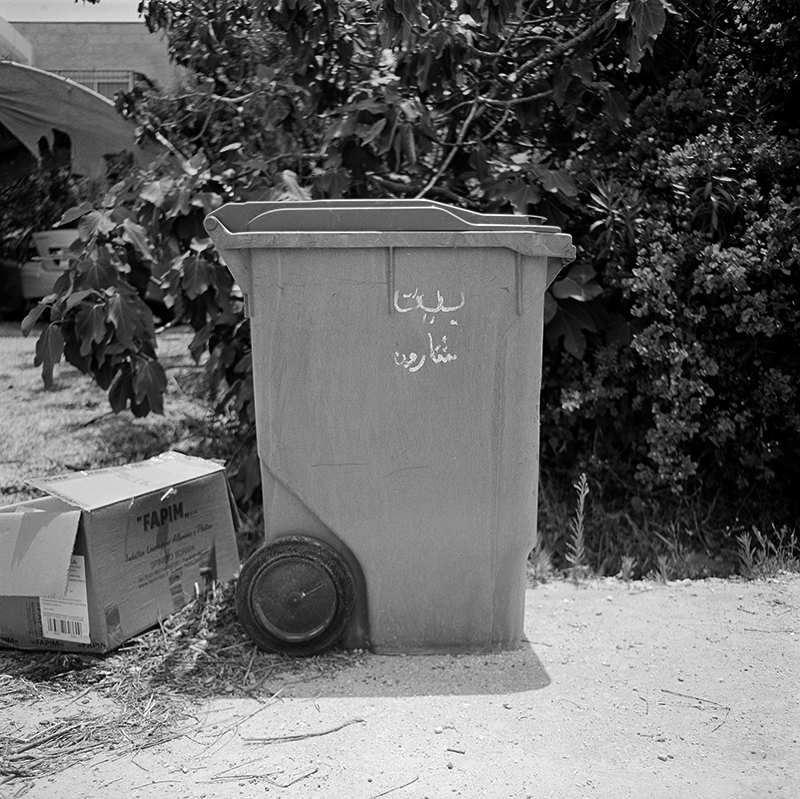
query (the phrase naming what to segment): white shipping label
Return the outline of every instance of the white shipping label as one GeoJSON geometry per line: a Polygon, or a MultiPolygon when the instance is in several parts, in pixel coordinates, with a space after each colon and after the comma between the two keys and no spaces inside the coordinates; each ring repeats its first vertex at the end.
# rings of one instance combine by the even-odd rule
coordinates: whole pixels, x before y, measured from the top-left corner
{"type": "Polygon", "coordinates": [[[84,557],[73,555],[70,561],[66,595],[62,597],[39,597],[42,628],[44,638],[90,644],[88,606],[84,557]]]}

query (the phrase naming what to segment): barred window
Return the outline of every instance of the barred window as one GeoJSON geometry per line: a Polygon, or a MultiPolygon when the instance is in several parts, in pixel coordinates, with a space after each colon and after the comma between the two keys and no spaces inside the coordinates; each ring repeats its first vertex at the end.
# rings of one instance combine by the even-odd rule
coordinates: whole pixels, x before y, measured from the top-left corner
{"type": "Polygon", "coordinates": [[[86,86],[110,99],[114,99],[115,94],[120,91],[128,91],[132,89],[134,84],[134,72],[125,70],[58,70],[57,74],[86,86]]]}

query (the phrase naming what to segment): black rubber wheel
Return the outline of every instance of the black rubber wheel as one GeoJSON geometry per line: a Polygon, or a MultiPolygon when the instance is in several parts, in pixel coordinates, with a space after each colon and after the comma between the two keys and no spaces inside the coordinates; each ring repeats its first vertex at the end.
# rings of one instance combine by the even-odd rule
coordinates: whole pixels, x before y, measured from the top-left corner
{"type": "Polygon", "coordinates": [[[319,540],[304,536],[291,536],[276,540],[260,548],[243,564],[236,590],[236,608],[240,623],[259,647],[269,652],[303,656],[318,654],[334,645],[352,617],[356,598],[355,584],[350,568],[338,552],[319,540]]]}

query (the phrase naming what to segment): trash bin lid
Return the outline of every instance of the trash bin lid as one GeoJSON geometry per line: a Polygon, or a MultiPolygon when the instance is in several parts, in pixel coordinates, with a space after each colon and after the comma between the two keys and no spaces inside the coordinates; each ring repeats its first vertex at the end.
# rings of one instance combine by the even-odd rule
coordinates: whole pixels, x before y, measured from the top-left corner
{"type": "Polygon", "coordinates": [[[327,200],[292,202],[257,202],[226,205],[214,212],[214,216],[231,232],[350,232],[383,231],[519,231],[534,229],[550,232],[559,229],[542,225],[544,217],[509,214],[484,214],[424,199],[420,200],[327,200]]]}
{"type": "MultiPolygon", "coordinates": [[[[240,257],[236,252],[259,249],[292,248],[458,247],[506,248],[527,256],[544,256],[552,261],[552,278],[561,265],[574,259],[575,251],[570,236],[561,232],[559,227],[540,224],[543,218],[511,214],[485,214],[454,207],[430,200],[390,200],[325,200],[290,202],[251,202],[225,204],[207,216],[204,225],[229,267],[240,257]]],[[[236,277],[246,294],[246,267],[242,261],[236,277]]]]}

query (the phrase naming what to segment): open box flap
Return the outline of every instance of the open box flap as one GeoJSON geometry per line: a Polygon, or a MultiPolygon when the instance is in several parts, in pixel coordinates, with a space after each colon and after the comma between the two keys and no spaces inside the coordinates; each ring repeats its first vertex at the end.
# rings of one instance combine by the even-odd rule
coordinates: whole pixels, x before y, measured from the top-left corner
{"type": "Polygon", "coordinates": [[[0,596],[48,596],[59,597],[65,595],[70,561],[82,512],[75,510],[56,512],[18,509],[14,512],[0,512],[0,596]]]}

